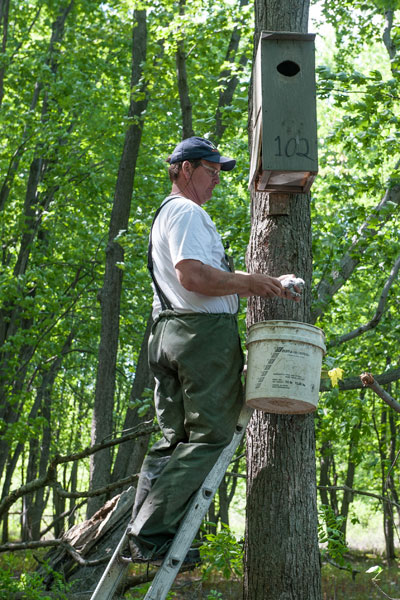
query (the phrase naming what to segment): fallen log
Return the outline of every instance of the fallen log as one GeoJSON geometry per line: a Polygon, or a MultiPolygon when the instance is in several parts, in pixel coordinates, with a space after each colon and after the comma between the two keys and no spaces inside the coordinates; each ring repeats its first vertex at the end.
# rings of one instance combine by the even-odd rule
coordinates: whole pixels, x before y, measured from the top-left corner
{"type": "Polygon", "coordinates": [[[62,536],[62,540],[69,548],[61,546],[54,548],[48,552],[38,569],[39,574],[43,579],[47,589],[50,590],[54,582],[54,572],[61,573],[67,582],[72,585],[70,598],[84,597],[89,598],[91,593],[95,588],[105,568],[125,530],[130,519],[136,491],[135,487],[130,487],[104,504],[91,518],[79,524],[75,525],[62,536]],[[71,552],[71,546],[76,553],[71,552]]]}

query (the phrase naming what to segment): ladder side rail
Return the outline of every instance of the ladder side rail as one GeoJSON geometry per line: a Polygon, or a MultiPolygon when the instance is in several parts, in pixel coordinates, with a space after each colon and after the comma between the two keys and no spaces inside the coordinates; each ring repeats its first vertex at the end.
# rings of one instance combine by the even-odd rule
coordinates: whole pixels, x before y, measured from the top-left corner
{"type": "Polygon", "coordinates": [[[90,600],[111,600],[116,592],[121,580],[124,575],[129,563],[121,562],[120,556],[127,539],[127,529],[126,529],[113,554],[106,568],[93,593],[90,600]]]}

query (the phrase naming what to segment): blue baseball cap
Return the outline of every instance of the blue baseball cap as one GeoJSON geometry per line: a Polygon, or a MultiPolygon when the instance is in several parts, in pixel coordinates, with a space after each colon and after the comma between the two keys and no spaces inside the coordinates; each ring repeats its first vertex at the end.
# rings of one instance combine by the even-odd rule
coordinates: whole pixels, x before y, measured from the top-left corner
{"type": "Polygon", "coordinates": [[[201,137],[193,136],[184,140],[178,144],[171,155],[166,160],[171,164],[187,160],[204,159],[208,161],[221,164],[221,170],[228,171],[232,170],[236,164],[236,160],[226,157],[221,156],[218,150],[212,142],[201,137]]]}

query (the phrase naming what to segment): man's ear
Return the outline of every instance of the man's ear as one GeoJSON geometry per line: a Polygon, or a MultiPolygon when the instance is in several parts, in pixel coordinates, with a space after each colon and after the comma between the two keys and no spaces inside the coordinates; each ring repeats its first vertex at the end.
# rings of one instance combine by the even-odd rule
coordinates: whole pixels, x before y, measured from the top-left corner
{"type": "Polygon", "coordinates": [[[190,162],[186,160],[182,162],[182,172],[186,179],[189,179],[191,175],[192,171],[192,166],[190,162]]]}

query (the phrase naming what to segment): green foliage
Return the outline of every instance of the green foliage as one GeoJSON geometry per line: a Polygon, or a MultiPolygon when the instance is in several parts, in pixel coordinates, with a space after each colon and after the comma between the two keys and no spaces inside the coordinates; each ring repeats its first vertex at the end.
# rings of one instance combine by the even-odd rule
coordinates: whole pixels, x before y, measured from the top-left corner
{"type": "Polygon", "coordinates": [[[47,593],[42,579],[36,572],[25,572],[24,567],[16,556],[11,555],[7,555],[2,558],[0,569],[0,597],[5,599],[16,596],[24,600],[68,600],[73,586],[65,583],[60,573],[48,568],[48,574],[51,574],[54,579],[51,595],[47,593]]]}
{"type": "Polygon", "coordinates": [[[222,524],[222,529],[215,534],[207,534],[203,537],[205,541],[200,549],[200,553],[203,565],[202,568],[203,578],[206,579],[210,577],[211,573],[216,571],[222,575],[225,579],[229,580],[236,577],[241,578],[243,571],[243,550],[242,546],[236,539],[227,525],[222,524]]]}
{"type": "Polygon", "coordinates": [[[325,505],[321,505],[319,512],[319,522],[318,527],[319,539],[319,543],[323,545],[321,552],[322,558],[323,560],[325,554],[339,565],[349,567],[349,562],[345,559],[345,555],[348,549],[341,527],[345,518],[336,515],[330,506],[325,505]]]}
{"type": "Polygon", "coordinates": [[[216,590],[212,590],[208,593],[207,598],[207,600],[222,600],[223,598],[223,597],[222,593],[216,590]]]}
{"type": "MultiPolygon", "coordinates": [[[[393,26],[390,31],[384,13],[392,6],[391,2],[347,2],[335,3],[327,0],[319,3],[327,33],[323,51],[317,53],[317,73],[319,120],[319,150],[320,174],[312,189],[313,252],[314,260],[314,305],[318,309],[320,285],[330,285],[343,268],[341,261],[346,252],[355,263],[353,274],[336,293],[318,322],[327,336],[329,358],[325,358],[326,370],[342,368],[344,380],[358,376],[363,372],[383,373],[395,365],[398,324],[396,317],[399,293],[398,278],[391,286],[381,318],[368,332],[344,343],[340,343],[341,337],[372,320],[388,277],[398,254],[397,233],[399,226],[399,207],[388,203],[383,216],[374,211],[389,189],[398,181],[399,127],[400,114],[397,100],[400,82],[397,64],[400,47],[398,36],[398,13],[394,14],[393,26]],[[384,33],[390,37],[395,58],[389,56],[390,48],[383,43],[384,33]],[[370,232],[359,242],[361,227],[368,222],[370,232]]],[[[370,391],[340,391],[340,387],[322,394],[318,408],[317,429],[318,465],[327,469],[328,485],[343,485],[354,467],[355,473],[352,487],[382,493],[382,473],[388,473],[390,445],[398,435],[398,416],[393,414],[391,426],[387,411],[370,391]]],[[[340,512],[343,495],[327,490],[334,512],[340,512]]],[[[392,385],[391,394],[398,397],[398,386],[392,385]]]]}
{"type": "Polygon", "coordinates": [[[140,417],[144,417],[149,410],[152,406],[153,402],[153,389],[145,388],[140,399],[137,399],[129,404],[129,409],[138,408],[138,413],[140,417]]]}

